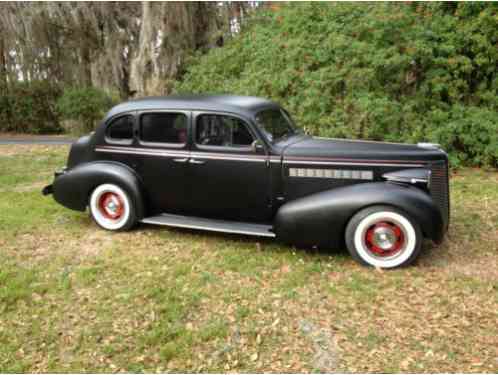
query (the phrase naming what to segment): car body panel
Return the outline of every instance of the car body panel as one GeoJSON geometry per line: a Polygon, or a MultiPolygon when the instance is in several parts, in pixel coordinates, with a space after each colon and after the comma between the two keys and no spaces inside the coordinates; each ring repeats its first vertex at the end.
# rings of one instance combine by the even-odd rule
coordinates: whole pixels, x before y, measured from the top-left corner
{"type": "Polygon", "coordinates": [[[377,205],[386,205],[401,209],[420,224],[425,236],[437,242],[441,241],[443,234],[442,216],[438,208],[431,199],[429,195],[418,189],[411,186],[386,182],[373,182],[369,183],[356,184],[323,191],[290,201],[282,206],[277,213],[274,226],[277,237],[286,242],[304,246],[315,246],[340,247],[343,243],[343,233],[350,218],[357,212],[367,207],[377,205]]]}
{"type": "Polygon", "coordinates": [[[54,199],[59,203],[71,209],[81,211],[85,210],[91,193],[94,188],[101,184],[108,183],[113,183],[118,185],[124,189],[131,197],[137,209],[137,216],[140,218],[144,216],[144,196],[143,185],[138,175],[130,168],[123,164],[111,161],[96,161],[78,165],[61,173],[55,178],[52,186],[54,199]]]}
{"type": "Polygon", "coordinates": [[[279,104],[261,98],[219,95],[215,96],[181,96],[149,98],[131,101],[114,107],[106,116],[93,135],[80,138],[71,148],[67,171],[55,179],[52,190],[56,200],[67,207],[81,210],[86,206],[89,192],[99,182],[113,181],[124,185],[134,198],[142,202],[141,217],[165,214],[173,214],[274,225],[275,232],[281,240],[308,245],[342,245],[344,228],[351,216],[360,209],[375,204],[391,205],[405,211],[421,223],[425,236],[439,242],[449,222],[448,163],[447,155],[438,148],[394,143],[318,138],[297,132],[272,143],[255,121],[257,113],[264,109],[280,109],[279,104]],[[194,138],[197,116],[202,114],[219,114],[238,118],[245,123],[254,139],[261,144],[261,148],[245,147],[240,148],[197,145],[194,138]],[[169,112],[182,113],[188,117],[186,142],[182,145],[145,143],[140,140],[139,120],[142,113],[169,112]],[[106,128],[114,119],[125,115],[133,116],[133,139],[123,143],[110,141],[106,136],[106,128]],[[411,181],[421,175],[421,170],[425,170],[430,181],[411,181]],[[397,173],[403,181],[385,181],[397,173]]]}

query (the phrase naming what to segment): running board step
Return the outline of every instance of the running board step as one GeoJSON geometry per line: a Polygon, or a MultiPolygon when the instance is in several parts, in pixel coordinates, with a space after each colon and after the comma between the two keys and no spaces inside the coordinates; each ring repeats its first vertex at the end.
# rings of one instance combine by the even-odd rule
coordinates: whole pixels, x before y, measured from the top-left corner
{"type": "Polygon", "coordinates": [[[196,217],[168,214],[161,214],[154,216],[148,217],[141,220],[142,223],[184,228],[197,229],[218,232],[241,234],[256,236],[271,237],[275,237],[275,233],[271,231],[273,227],[271,225],[267,225],[212,219],[196,217]]]}

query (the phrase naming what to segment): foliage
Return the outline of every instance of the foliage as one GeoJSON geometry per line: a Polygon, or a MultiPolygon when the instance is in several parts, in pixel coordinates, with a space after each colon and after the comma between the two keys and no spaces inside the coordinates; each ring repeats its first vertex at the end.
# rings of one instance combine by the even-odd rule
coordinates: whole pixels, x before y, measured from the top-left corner
{"type": "Polygon", "coordinates": [[[113,99],[103,91],[93,87],[77,88],[67,88],[61,97],[57,100],[56,107],[58,114],[65,120],[71,120],[76,121],[84,127],[82,130],[87,131],[92,131],[94,128],[97,121],[101,120],[107,110],[113,105],[113,99]]]}
{"type": "Polygon", "coordinates": [[[429,141],[440,143],[449,151],[453,164],[498,165],[498,91],[497,5],[480,3],[440,3],[326,4],[302,3],[282,7],[278,12],[260,12],[258,21],[224,47],[193,59],[187,72],[175,86],[176,92],[235,93],[269,97],[285,105],[301,125],[318,135],[404,142],[429,141]]]}
{"type": "Polygon", "coordinates": [[[47,82],[41,81],[29,82],[31,83],[23,82],[9,85],[8,90],[2,90],[0,97],[0,131],[7,132],[32,133],[56,133],[62,131],[55,110],[55,102],[60,94],[60,89],[47,82]]]}

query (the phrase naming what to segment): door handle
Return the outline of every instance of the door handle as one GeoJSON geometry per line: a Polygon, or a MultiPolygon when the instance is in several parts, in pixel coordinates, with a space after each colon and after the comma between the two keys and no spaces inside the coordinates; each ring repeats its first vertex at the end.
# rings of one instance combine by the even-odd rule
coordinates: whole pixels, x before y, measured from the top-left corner
{"type": "Polygon", "coordinates": [[[180,163],[185,163],[190,159],[188,158],[176,158],[172,160],[175,162],[180,163]]]}
{"type": "Polygon", "coordinates": [[[189,163],[193,164],[197,164],[200,165],[205,164],[205,161],[198,160],[194,159],[190,159],[189,162],[189,163]]]}

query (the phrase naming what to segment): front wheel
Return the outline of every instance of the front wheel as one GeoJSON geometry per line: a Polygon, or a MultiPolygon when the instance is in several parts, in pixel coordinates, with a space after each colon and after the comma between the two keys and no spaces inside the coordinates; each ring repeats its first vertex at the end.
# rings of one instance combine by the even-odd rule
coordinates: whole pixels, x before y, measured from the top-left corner
{"type": "Polygon", "coordinates": [[[93,191],[90,197],[89,202],[90,213],[95,222],[101,227],[108,230],[119,231],[127,230],[133,227],[137,222],[136,209],[129,195],[120,187],[114,184],[103,184],[96,187],[93,191]]]}
{"type": "Polygon", "coordinates": [[[353,258],[363,264],[381,268],[392,268],[406,266],[413,262],[420,253],[423,237],[419,225],[405,213],[395,208],[387,206],[373,206],[362,210],[352,217],[346,228],[345,237],[347,247],[353,258]]]}

